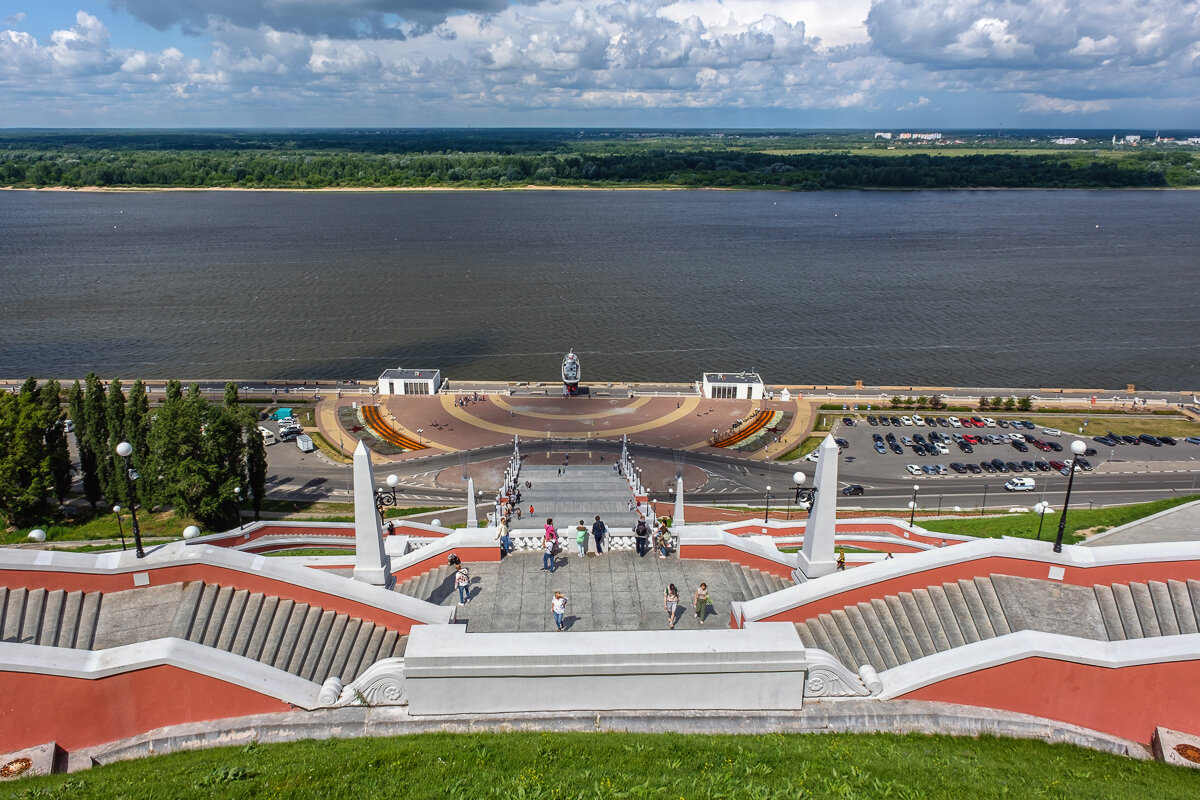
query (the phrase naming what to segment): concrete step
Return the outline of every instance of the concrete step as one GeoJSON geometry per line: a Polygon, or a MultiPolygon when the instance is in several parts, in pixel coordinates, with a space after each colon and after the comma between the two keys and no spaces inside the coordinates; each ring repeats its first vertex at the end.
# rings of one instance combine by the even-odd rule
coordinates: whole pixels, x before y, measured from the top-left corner
{"type": "Polygon", "coordinates": [[[336,613],[331,610],[322,610],[312,640],[309,645],[308,651],[297,673],[300,677],[310,680],[315,680],[316,669],[320,661],[329,639],[336,613]]]}
{"type": "Polygon", "coordinates": [[[1170,592],[1166,583],[1158,581],[1149,581],[1147,585],[1162,635],[1166,636],[1179,635],[1180,627],[1170,592]]]}
{"type": "Polygon", "coordinates": [[[972,620],[976,633],[980,640],[994,638],[996,633],[979,592],[978,586],[972,580],[960,579],[957,584],[964,603],[970,611],[972,620]]]}
{"type": "Polygon", "coordinates": [[[392,652],[391,657],[404,657],[409,636],[405,634],[400,635],[392,652]]]}
{"type": "Polygon", "coordinates": [[[232,593],[230,603],[220,635],[215,645],[217,649],[232,652],[235,646],[238,634],[246,624],[245,614],[250,595],[249,590],[237,590],[232,593]]]}
{"type": "Polygon", "coordinates": [[[903,612],[903,616],[912,630],[915,643],[922,657],[938,652],[915,597],[911,592],[902,592],[897,597],[903,612]]]}
{"type": "Polygon", "coordinates": [[[47,590],[43,588],[28,590],[25,602],[25,606],[20,634],[20,641],[31,644],[39,644],[42,624],[42,617],[47,595],[47,590]]]}
{"type": "Polygon", "coordinates": [[[919,612],[924,621],[934,647],[937,652],[943,652],[950,649],[950,644],[945,630],[942,625],[928,589],[915,589],[912,593],[919,612]]]}
{"type": "Polygon", "coordinates": [[[956,618],[946,594],[943,586],[930,586],[927,590],[934,609],[938,616],[938,620],[947,638],[948,649],[956,648],[965,644],[965,639],[961,632],[956,618]]]}
{"type": "Polygon", "coordinates": [[[190,640],[190,633],[195,620],[197,607],[205,586],[202,581],[189,581],[184,584],[180,601],[175,610],[168,631],[168,637],[190,640]]]}
{"type": "Polygon", "coordinates": [[[802,645],[806,648],[819,648],[819,646],[815,641],[810,632],[807,623],[803,622],[796,622],[794,626],[800,639],[802,645]]]}
{"type": "Polygon", "coordinates": [[[260,660],[275,617],[276,609],[280,601],[277,597],[264,596],[256,617],[252,633],[244,655],[254,660],[260,660]]]}
{"type": "Polygon", "coordinates": [[[357,635],[348,651],[346,660],[341,671],[341,677],[344,683],[349,683],[357,676],[359,667],[374,631],[375,626],[370,623],[360,621],[357,635]]]}
{"type": "Polygon", "coordinates": [[[876,653],[869,653],[873,658],[877,656],[880,661],[871,663],[880,671],[894,666],[898,666],[899,662],[888,640],[888,636],[876,614],[872,604],[864,602],[857,604],[856,608],[864,625],[866,633],[870,636],[871,644],[876,653]]]}
{"type": "Polygon", "coordinates": [[[973,579],[996,636],[1003,636],[1012,632],[1002,605],[990,577],[977,577],[973,579]]]}
{"type": "Polygon", "coordinates": [[[1195,615],[1186,583],[1172,580],[1167,584],[1177,616],[1177,620],[1182,634],[1191,634],[1200,632],[1200,626],[1195,615]]]}
{"type": "Polygon", "coordinates": [[[206,646],[215,647],[220,638],[228,616],[234,592],[233,587],[218,587],[216,598],[203,635],[199,641],[206,646]]]}
{"type": "Polygon", "coordinates": [[[336,614],[333,620],[322,652],[313,671],[311,679],[318,683],[322,683],[329,677],[335,674],[332,665],[349,620],[348,616],[343,614],[336,614]]]}
{"type": "Polygon", "coordinates": [[[195,616],[187,637],[189,641],[198,642],[202,641],[207,624],[212,615],[215,602],[220,589],[217,584],[204,584],[199,601],[196,608],[195,616]]]}
{"type": "Polygon", "coordinates": [[[1144,634],[1134,598],[1129,585],[1119,584],[1112,584],[1112,589],[1126,639],[1144,638],[1144,634]]]}
{"type": "Polygon", "coordinates": [[[1200,622],[1200,581],[1191,580],[1187,580],[1186,585],[1190,596],[1193,614],[1197,621],[1200,622]]]}
{"type": "Polygon", "coordinates": [[[280,598],[270,622],[269,628],[264,641],[262,651],[256,660],[266,664],[273,664],[286,636],[289,622],[296,604],[294,600],[287,598],[280,598]]]}
{"type": "Polygon", "coordinates": [[[1144,636],[1149,637],[1163,636],[1162,631],[1148,586],[1143,583],[1129,583],[1129,588],[1133,598],[1134,604],[1144,636]]]}
{"type": "Polygon", "coordinates": [[[900,633],[904,648],[907,652],[909,662],[925,656],[926,654],[910,621],[903,603],[898,595],[887,595],[884,599],[892,619],[900,633]]]}
{"type": "Polygon", "coordinates": [[[941,587],[951,610],[954,615],[964,642],[968,644],[980,641],[981,638],[974,622],[973,615],[958,583],[944,583],[941,587]]]}
{"type": "Polygon", "coordinates": [[[883,628],[888,642],[899,666],[913,660],[908,650],[908,639],[901,630],[894,617],[891,608],[885,599],[875,598],[870,602],[876,616],[883,628]]]}
{"type": "Polygon", "coordinates": [[[267,662],[276,669],[285,670],[290,662],[300,636],[304,622],[308,614],[309,606],[305,603],[293,603],[285,618],[282,622],[279,645],[271,661],[267,662]]]}
{"type": "Polygon", "coordinates": [[[28,595],[28,590],[24,588],[6,589],[6,597],[5,612],[2,629],[0,629],[0,641],[20,643],[26,596],[28,595]]]}
{"type": "Polygon", "coordinates": [[[82,608],[84,592],[80,591],[67,592],[62,616],[63,620],[56,646],[75,648],[80,628],[80,616],[82,608]]]}
{"type": "Polygon", "coordinates": [[[66,591],[61,590],[52,590],[48,592],[44,609],[41,630],[38,643],[43,646],[57,646],[57,642],[61,628],[66,591]]]}
{"type": "Polygon", "coordinates": [[[355,645],[355,642],[363,626],[361,620],[350,618],[347,622],[330,665],[329,676],[337,676],[341,679],[355,645]]]}
{"type": "Polygon", "coordinates": [[[849,666],[855,662],[855,656],[850,650],[837,622],[831,614],[821,614],[818,619],[831,645],[830,651],[844,664],[849,666]]]}
{"type": "Polygon", "coordinates": [[[260,593],[248,594],[242,613],[241,620],[229,651],[235,655],[248,656],[248,652],[265,597],[260,593]]]}
{"type": "Polygon", "coordinates": [[[866,649],[856,633],[847,613],[847,609],[836,609],[831,612],[831,616],[836,624],[851,655],[851,660],[848,664],[862,665],[871,662],[866,649]]]}
{"type": "Polygon", "coordinates": [[[307,659],[318,629],[321,620],[325,609],[310,605],[302,623],[301,628],[286,669],[291,674],[300,675],[304,664],[307,659]]]}
{"type": "Polygon", "coordinates": [[[1124,628],[1114,595],[1113,587],[1109,585],[1094,585],[1094,591],[1109,641],[1122,641],[1126,639],[1124,628]]]}
{"type": "Polygon", "coordinates": [[[103,605],[103,592],[91,592],[83,594],[80,616],[80,622],[79,631],[76,637],[75,648],[91,650],[94,646],[97,628],[103,605]]]}
{"type": "Polygon", "coordinates": [[[392,657],[392,654],[396,646],[400,635],[397,631],[391,630],[387,630],[384,636],[375,660],[377,661],[392,657]]]}

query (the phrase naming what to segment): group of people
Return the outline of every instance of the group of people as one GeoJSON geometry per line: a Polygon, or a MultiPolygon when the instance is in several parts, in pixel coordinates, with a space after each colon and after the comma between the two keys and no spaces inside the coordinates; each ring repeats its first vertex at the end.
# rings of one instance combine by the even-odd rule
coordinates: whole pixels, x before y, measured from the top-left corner
{"type": "MultiPolygon", "coordinates": [[[[607,527],[597,514],[590,528],[585,521],[581,519],[575,529],[575,539],[579,556],[588,556],[588,544],[589,534],[594,541],[597,555],[603,555],[603,542],[607,536],[607,527]]],[[[552,573],[556,571],[558,555],[561,551],[561,538],[551,518],[547,518],[544,528],[543,541],[543,569],[552,573]]],[[[501,526],[507,534],[506,520],[502,520],[501,526]]],[[[511,553],[511,542],[507,551],[511,553]]]]}
{"type": "Polygon", "coordinates": [[[644,557],[648,552],[652,541],[659,558],[667,558],[673,543],[673,538],[665,517],[659,520],[657,528],[652,531],[644,515],[639,513],[639,517],[633,528],[635,540],[636,551],[640,557],[644,557]]]}
{"type": "MultiPolygon", "coordinates": [[[[664,591],[664,608],[668,615],[669,628],[674,630],[679,614],[680,594],[674,583],[670,583],[664,591]]],[[[701,582],[693,597],[693,608],[699,624],[702,625],[711,607],[711,595],[705,582],[701,582]]]]}

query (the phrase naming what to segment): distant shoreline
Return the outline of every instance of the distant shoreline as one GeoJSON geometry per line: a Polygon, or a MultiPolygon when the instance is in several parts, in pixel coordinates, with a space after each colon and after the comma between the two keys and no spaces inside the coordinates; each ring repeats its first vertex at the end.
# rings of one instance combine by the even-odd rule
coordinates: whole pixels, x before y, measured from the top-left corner
{"type": "Polygon", "coordinates": [[[942,192],[991,191],[997,192],[1140,191],[1200,191],[1200,186],[1160,187],[994,187],[988,186],[966,187],[909,188],[863,187],[827,189],[797,189],[767,186],[745,187],[633,186],[598,187],[584,186],[556,186],[527,184],[519,186],[497,187],[330,187],[310,188],[288,187],[77,187],[60,186],[36,187],[0,187],[0,191],[9,192],[128,193],[179,192],[237,192],[254,193],[277,192],[302,193],[420,193],[487,192],[492,193],[538,191],[571,192],[630,192],[647,191],[712,192],[743,192],[762,191],[792,193],[857,192],[942,192]]]}

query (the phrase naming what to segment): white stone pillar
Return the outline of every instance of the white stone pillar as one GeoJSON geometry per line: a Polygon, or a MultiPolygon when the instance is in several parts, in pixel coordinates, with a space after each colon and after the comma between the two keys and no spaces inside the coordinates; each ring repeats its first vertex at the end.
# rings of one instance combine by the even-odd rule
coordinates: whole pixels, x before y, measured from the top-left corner
{"type": "Polygon", "coordinates": [[[471,529],[478,528],[476,501],[473,482],[473,478],[468,478],[467,489],[468,498],[467,503],[467,513],[466,528],[471,529]]]}
{"type": "Polygon", "coordinates": [[[832,435],[828,435],[818,447],[819,456],[816,466],[814,481],[815,496],[809,513],[802,550],[798,554],[798,569],[808,579],[830,574],[836,570],[835,550],[836,508],[838,485],[837,477],[839,449],[832,435]]]}
{"type": "Polygon", "coordinates": [[[683,484],[682,476],[677,476],[676,483],[675,502],[673,516],[673,526],[681,526],[685,524],[684,517],[683,484]]]}
{"type": "Polygon", "coordinates": [[[353,578],[374,585],[390,588],[394,581],[390,571],[390,557],[386,554],[380,519],[375,503],[375,498],[371,452],[361,440],[354,453],[353,464],[356,557],[353,578]]]}

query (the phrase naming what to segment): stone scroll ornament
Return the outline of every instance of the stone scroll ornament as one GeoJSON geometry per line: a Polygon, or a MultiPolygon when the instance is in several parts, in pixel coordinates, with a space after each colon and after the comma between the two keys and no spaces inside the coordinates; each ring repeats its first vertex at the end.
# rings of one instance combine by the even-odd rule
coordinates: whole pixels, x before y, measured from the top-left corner
{"type": "Polygon", "coordinates": [[[863,665],[857,675],[830,654],[823,650],[807,649],[806,654],[808,665],[804,695],[813,698],[857,697],[878,695],[882,690],[882,684],[875,670],[869,665],[863,665]]]}
{"type": "Polygon", "coordinates": [[[399,706],[408,704],[405,682],[403,658],[388,658],[377,662],[351,683],[346,685],[336,676],[328,678],[324,683],[318,695],[318,704],[323,707],[368,706],[399,706]]]}

